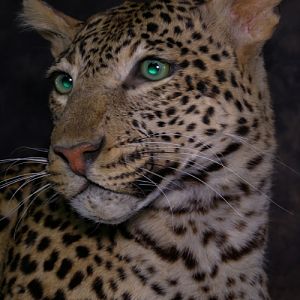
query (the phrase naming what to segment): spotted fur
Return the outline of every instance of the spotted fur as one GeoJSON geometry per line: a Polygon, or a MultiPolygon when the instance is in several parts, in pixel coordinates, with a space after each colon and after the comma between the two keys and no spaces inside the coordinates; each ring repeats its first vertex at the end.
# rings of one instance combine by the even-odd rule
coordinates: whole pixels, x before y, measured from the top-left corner
{"type": "MultiPolygon", "coordinates": [[[[261,52],[263,44],[271,35],[279,19],[272,10],[280,1],[270,0],[197,0],[147,1],[143,3],[127,2],[116,8],[95,15],[83,22],[68,17],[37,0],[24,0],[24,20],[51,42],[55,63],[48,73],[64,72],[70,74],[74,81],[74,88],[70,95],[59,95],[55,90],[50,95],[50,106],[53,113],[54,125],[46,170],[47,176],[36,184],[29,184],[20,190],[13,184],[1,194],[0,207],[0,299],[146,299],[193,300],[268,299],[267,280],[264,270],[264,255],[267,235],[273,153],[275,149],[273,116],[261,52]],[[140,76],[138,64],[146,58],[158,58],[171,64],[170,76],[160,81],[150,82],[140,76]],[[75,151],[87,146],[80,155],[75,151]]],[[[16,169],[17,174],[44,171],[40,168],[16,169]]]]}

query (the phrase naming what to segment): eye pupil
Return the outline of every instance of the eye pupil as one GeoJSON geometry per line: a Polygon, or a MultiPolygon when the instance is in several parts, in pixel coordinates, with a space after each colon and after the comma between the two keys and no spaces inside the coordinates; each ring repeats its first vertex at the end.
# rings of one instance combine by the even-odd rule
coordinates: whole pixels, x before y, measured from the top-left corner
{"type": "Polygon", "coordinates": [[[54,82],[56,91],[61,94],[67,94],[71,92],[73,88],[73,79],[70,75],[63,73],[59,73],[55,78],[54,82]]]}
{"type": "Polygon", "coordinates": [[[64,88],[69,89],[72,87],[73,82],[72,78],[68,77],[69,76],[64,76],[62,79],[62,84],[64,88]]]}
{"type": "Polygon", "coordinates": [[[159,73],[161,69],[160,65],[157,63],[150,63],[148,69],[149,74],[154,76],[158,74],[159,74],[159,73]]]}

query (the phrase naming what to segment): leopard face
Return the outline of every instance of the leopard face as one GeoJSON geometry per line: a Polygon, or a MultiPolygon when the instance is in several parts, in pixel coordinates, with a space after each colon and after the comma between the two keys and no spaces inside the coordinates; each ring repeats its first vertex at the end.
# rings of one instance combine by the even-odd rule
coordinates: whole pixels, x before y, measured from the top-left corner
{"type": "Polygon", "coordinates": [[[254,25],[244,22],[245,16],[250,16],[256,21],[264,22],[262,16],[254,17],[248,5],[241,6],[240,1],[173,1],[149,1],[145,3],[126,2],[121,6],[93,16],[83,23],[61,15],[37,1],[29,1],[28,14],[38,5],[42,15],[51,12],[52,28],[43,28],[31,21],[52,44],[52,51],[56,60],[49,73],[55,84],[50,100],[55,126],[52,134],[48,170],[56,190],[64,196],[82,216],[98,222],[115,224],[125,221],[149,205],[184,207],[193,205],[171,196],[178,190],[193,193],[195,185],[202,186],[201,192],[208,201],[197,205],[208,205],[216,192],[220,194],[230,186],[246,193],[248,188],[239,177],[253,175],[250,184],[257,185],[261,179],[270,173],[269,167],[255,172],[255,167],[270,157],[247,152],[246,143],[261,153],[272,153],[274,149],[272,111],[260,51],[263,43],[270,35],[278,19],[267,7],[260,7],[270,19],[265,29],[258,32],[254,25]],[[240,175],[235,177],[231,170],[240,175]]]}

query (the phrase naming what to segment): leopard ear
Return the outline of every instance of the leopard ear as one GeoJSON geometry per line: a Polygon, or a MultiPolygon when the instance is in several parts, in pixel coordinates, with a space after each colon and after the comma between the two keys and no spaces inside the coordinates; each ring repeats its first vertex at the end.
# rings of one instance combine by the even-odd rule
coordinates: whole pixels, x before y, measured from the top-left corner
{"type": "Polygon", "coordinates": [[[270,39],[279,21],[279,16],[275,13],[275,9],[282,0],[233,0],[230,12],[231,26],[231,30],[237,51],[241,59],[246,60],[260,53],[262,47],[267,40],[270,39]]]}
{"type": "Polygon", "coordinates": [[[236,50],[238,56],[242,61],[246,62],[250,59],[257,56],[261,51],[262,47],[267,40],[271,37],[274,30],[279,21],[279,16],[275,13],[275,9],[282,0],[205,0],[204,11],[212,28],[215,28],[216,33],[222,37],[232,41],[233,45],[236,50]]]}
{"type": "Polygon", "coordinates": [[[38,0],[23,0],[23,12],[21,16],[23,23],[26,27],[30,27],[36,30],[46,39],[51,42],[51,51],[54,57],[58,56],[61,53],[69,46],[82,25],[81,22],[71,17],[67,16],[60,12],[54,9],[42,1],[38,0]]]}

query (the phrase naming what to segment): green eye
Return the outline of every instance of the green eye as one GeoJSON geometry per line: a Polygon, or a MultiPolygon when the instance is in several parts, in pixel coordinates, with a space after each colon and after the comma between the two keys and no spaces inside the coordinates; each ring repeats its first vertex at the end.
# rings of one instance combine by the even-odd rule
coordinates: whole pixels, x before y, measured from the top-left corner
{"type": "Polygon", "coordinates": [[[73,87],[73,80],[71,76],[65,73],[60,73],[55,77],[54,82],[55,88],[58,93],[63,94],[68,94],[72,91],[73,87]]]}
{"type": "Polygon", "coordinates": [[[163,62],[162,61],[153,59],[154,60],[149,59],[142,62],[141,67],[141,72],[144,77],[152,81],[158,81],[163,79],[169,76],[170,74],[170,70],[171,68],[169,63],[163,62]]]}

